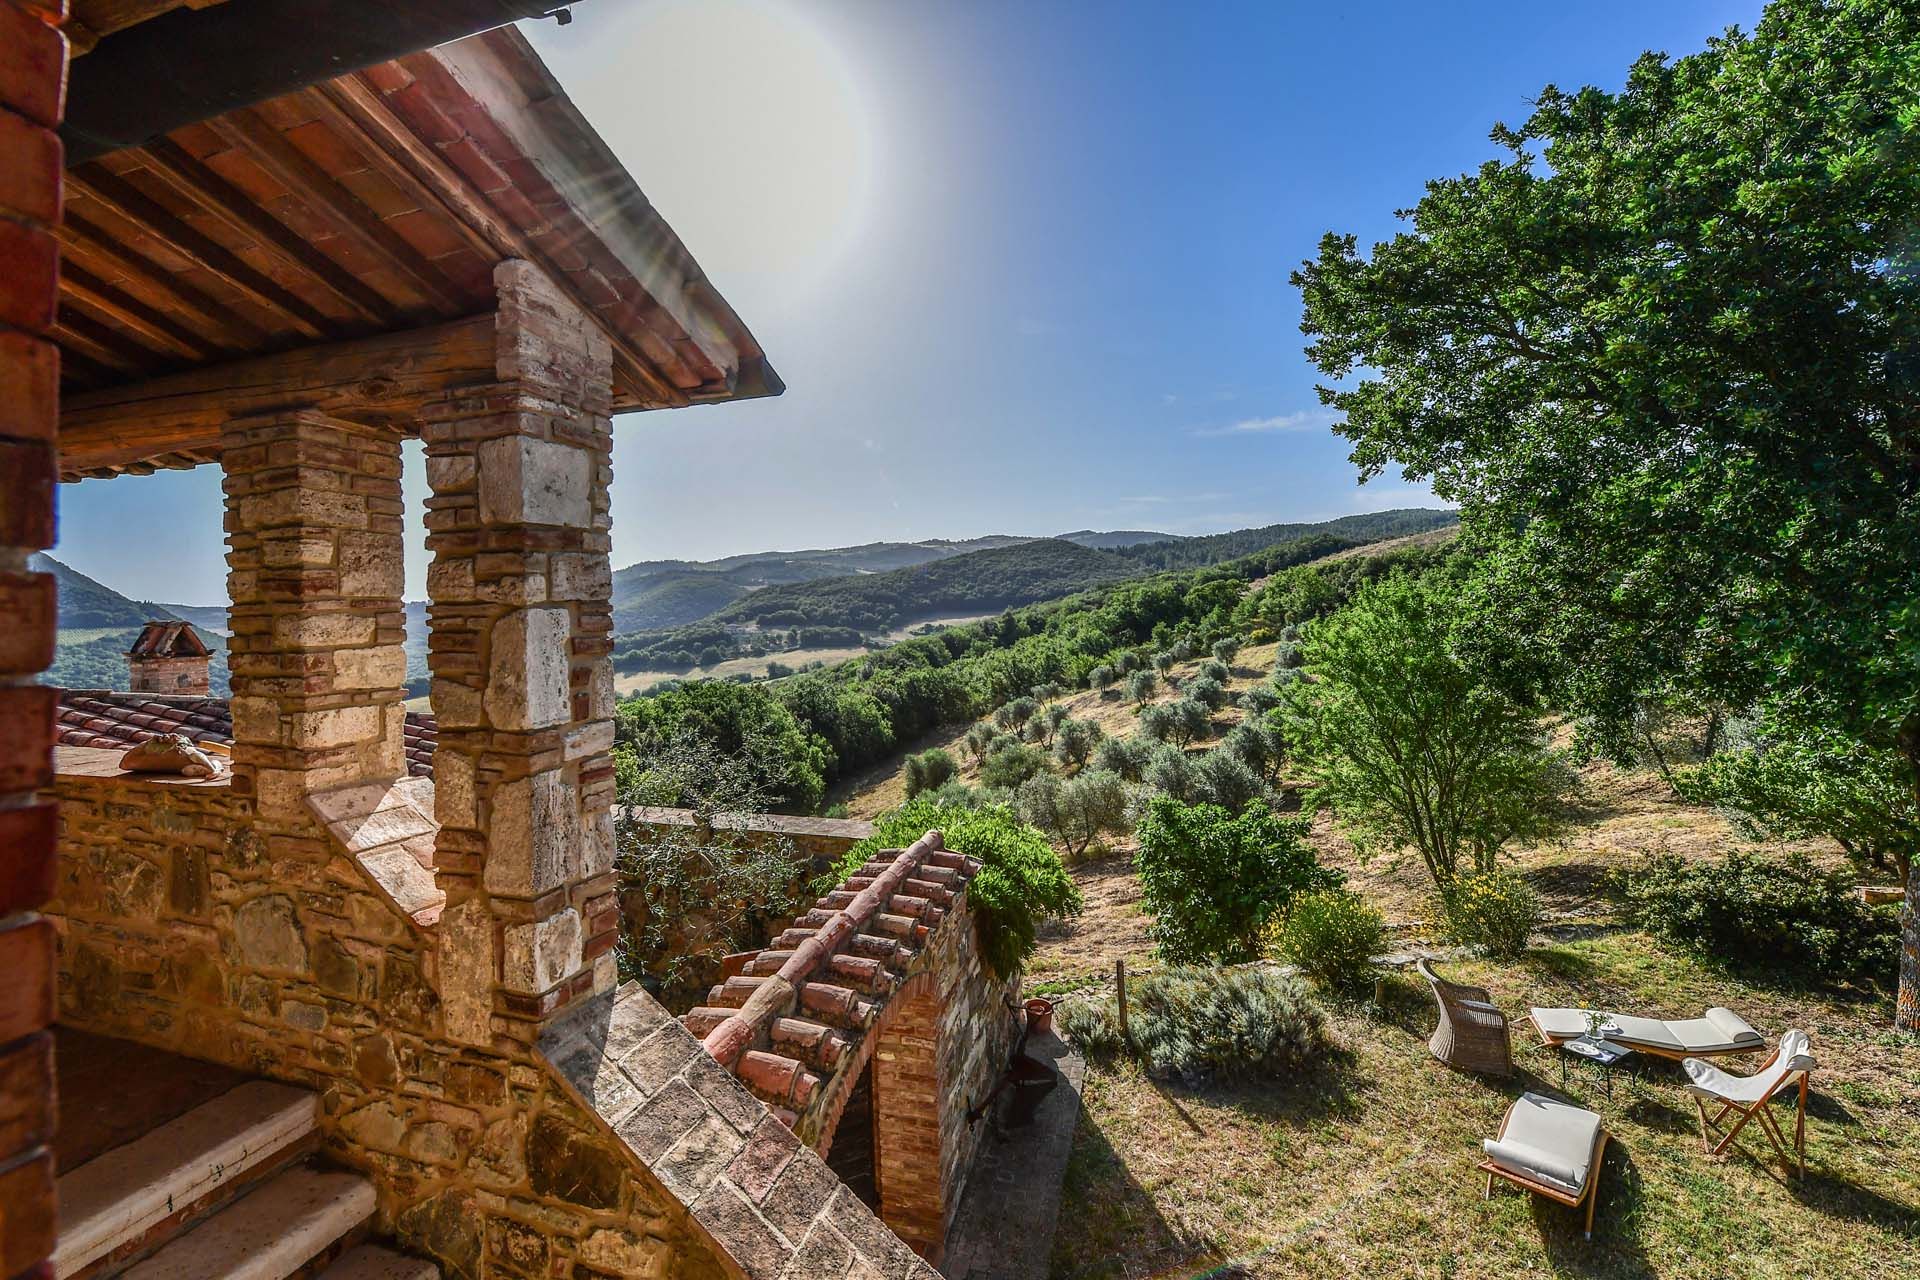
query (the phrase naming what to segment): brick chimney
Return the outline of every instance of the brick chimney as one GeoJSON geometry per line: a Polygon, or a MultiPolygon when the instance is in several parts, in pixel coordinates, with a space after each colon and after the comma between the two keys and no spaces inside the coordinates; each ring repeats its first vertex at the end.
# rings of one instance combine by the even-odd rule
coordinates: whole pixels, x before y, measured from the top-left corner
{"type": "Polygon", "coordinates": [[[190,624],[179,621],[149,621],[127,654],[131,692],[206,696],[209,692],[210,652],[190,624]]]}

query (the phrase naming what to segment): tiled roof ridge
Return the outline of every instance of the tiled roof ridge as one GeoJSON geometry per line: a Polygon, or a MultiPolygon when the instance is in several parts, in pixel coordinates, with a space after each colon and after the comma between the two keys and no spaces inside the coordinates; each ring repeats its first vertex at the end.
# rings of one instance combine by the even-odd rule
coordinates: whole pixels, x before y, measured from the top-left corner
{"type": "Polygon", "coordinates": [[[904,850],[885,851],[820,899],[768,948],[746,955],[739,971],[709,992],[708,1003],[681,1018],[715,1060],[743,1081],[790,1126],[845,1062],[861,1058],[865,1033],[889,998],[906,982],[913,963],[982,864],[946,850],[938,830],[928,832],[904,850]]]}

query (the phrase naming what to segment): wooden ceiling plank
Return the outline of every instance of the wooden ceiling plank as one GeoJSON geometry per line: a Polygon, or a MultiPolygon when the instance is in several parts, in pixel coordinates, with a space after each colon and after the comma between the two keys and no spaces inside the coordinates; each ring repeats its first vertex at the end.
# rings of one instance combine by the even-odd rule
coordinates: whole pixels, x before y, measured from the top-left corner
{"type": "Polygon", "coordinates": [[[239,110],[208,122],[226,141],[240,149],[308,205],[329,215],[338,232],[413,283],[430,303],[443,310],[457,310],[469,304],[405,242],[280,133],[249,110],[239,110]]]}
{"type": "Polygon", "coordinates": [[[98,202],[150,230],[177,251],[261,305],[284,317],[292,327],[309,338],[324,339],[343,336],[336,322],[210,238],[196,230],[135,187],[95,165],[83,165],[68,171],[67,181],[98,202]]]}
{"type": "Polygon", "coordinates": [[[212,321],[226,345],[238,348],[256,347],[270,339],[269,333],[258,324],[174,273],[166,270],[130,250],[115,237],[69,207],[63,213],[62,242],[86,260],[109,264],[128,277],[212,321]]]}
{"type": "Polygon", "coordinates": [[[334,344],[317,345],[66,397],[63,403],[60,439],[63,472],[141,460],[183,451],[219,453],[221,431],[228,420],[295,406],[314,408],[354,420],[410,427],[427,401],[460,388],[489,383],[495,376],[495,323],[491,312],[444,324],[334,344]]]}
{"type": "Polygon", "coordinates": [[[365,319],[388,326],[402,319],[400,309],[276,219],[250,197],[168,138],[161,138],[135,152],[158,179],[232,229],[247,236],[286,263],[306,273],[365,319]]]}
{"type": "Polygon", "coordinates": [[[128,340],[117,331],[63,305],[57,310],[54,334],[62,346],[72,346],[98,363],[106,365],[122,376],[143,376],[152,374],[160,367],[152,352],[128,340]]]}
{"type": "MultiPolygon", "coordinates": [[[[475,249],[492,258],[514,257],[538,263],[560,282],[567,276],[531,239],[509,224],[451,163],[395,114],[381,95],[358,75],[348,75],[316,87],[311,96],[326,117],[345,128],[351,125],[366,144],[361,149],[370,156],[386,156],[391,166],[388,176],[434,201],[421,207],[444,209],[455,223],[475,238],[475,249]]],[[[658,373],[630,345],[626,335],[592,312],[612,341],[616,380],[635,388],[638,402],[667,406],[687,404],[687,396],[658,373]]]]}
{"type": "Polygon", "coordinates": [[[116,286],[95,276],[77,263],[70,261],[62,265],[61,292],[90,312],[96,312],[140,335],[154,345],[190,359],[217,359],[229,352],[116,286]]]}

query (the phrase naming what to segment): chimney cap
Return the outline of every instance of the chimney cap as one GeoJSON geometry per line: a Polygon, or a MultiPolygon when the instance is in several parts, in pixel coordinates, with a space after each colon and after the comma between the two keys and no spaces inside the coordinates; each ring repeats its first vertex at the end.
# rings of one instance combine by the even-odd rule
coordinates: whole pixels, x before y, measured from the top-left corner
{"type": "Polygon", "coordinates": [[[189,622],[176,621],[148,621],[126,655],[131,659],[160,658],[204,658],[210,656],[210,651],[189,622]]]}

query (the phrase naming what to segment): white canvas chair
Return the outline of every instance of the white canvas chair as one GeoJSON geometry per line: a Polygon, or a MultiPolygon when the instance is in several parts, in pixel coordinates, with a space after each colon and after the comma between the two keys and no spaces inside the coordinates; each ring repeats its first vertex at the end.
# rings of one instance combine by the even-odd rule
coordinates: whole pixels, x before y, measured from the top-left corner
{"type": "Polygon", "coordinates": [[[1805,1167],[1805,1119],[1810,1073],[1817,1064],[1810,1053],[1810,1039],[1804,1031],[1792,1029],[1784,1033],[1773,1054],[1750,1076],[1736,1076],[1698,1058],[1686,1058],[1682,1065],[1690,1079],[1688,1089],[1699,1113],[1703,1145],[1710,1154],[1723,1154],[1748,1121],[1756,1118],[1783,1161],[1803,1175],[1805,1167]],[[1781,1130],[1767,1109],[1772,1099],[1797,1083],[1795,1153],[1789,1156],[1781,1130]],[[1733,1112],[1739,1117],[1722,1135],[1718,1124],[1733,1112]],[[1720,1103],[1713,1117],[1707,1115],[1707,1103],[1720,1103]]]}
{"type": "Polygon", "coordinates": [[[1509,1107],[1496,1138],[1483,1140],[1484,1159],[1477,1167],[1487,1173],[1486,1196],[1491,1197],[1496,1177],[1575,1209],[1585,1203],[1585,1238],[1591,1239],[1599,1176],[1608,1136],[1595,1113],[1529,1092],[1523,1094],[1509,1107]]]}

